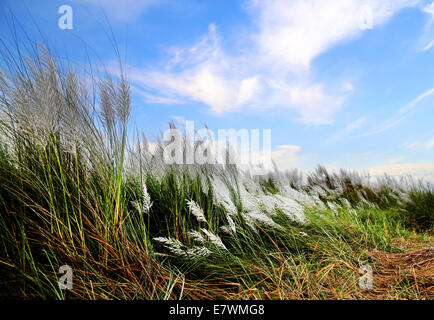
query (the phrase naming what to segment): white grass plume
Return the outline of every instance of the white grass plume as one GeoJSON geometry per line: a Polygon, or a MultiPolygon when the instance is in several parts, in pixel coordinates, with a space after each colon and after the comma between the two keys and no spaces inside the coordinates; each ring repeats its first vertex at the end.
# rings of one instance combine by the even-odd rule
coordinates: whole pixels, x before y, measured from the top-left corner
{"type": "Polygon", "coordinates": [[[206,224],[207,220],[206,219],[203,211],[197,203],[192,200],[186,200],[188,206],[191,212],[196,218],[199,222],[205,222],[206,224]]]}
{"type": "Polygon", "coordinates": [[[190,248],[186,248],[180,241],[175,239],[162,237],[158,237],[153,239],[153,240],[158,242],[164,245],[168,249],[175,255],[179,257],[188,258],[194,258],[205,257],[213,253],[208,248],[201,246],[194,246],[190,248]]]}
{"type": "Polygon", "coordinates": [[[221,249],[228,251],[225,245],[223,243],[220,237],[207,230],[202,228],[202,232],[206,235],[209,241],[221,249]]]}

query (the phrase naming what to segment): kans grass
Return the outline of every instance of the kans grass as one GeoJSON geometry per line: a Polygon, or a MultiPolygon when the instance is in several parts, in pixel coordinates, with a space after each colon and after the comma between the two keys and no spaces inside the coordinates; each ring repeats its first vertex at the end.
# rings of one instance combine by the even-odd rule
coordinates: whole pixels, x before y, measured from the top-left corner
{"type": "Polygon", "coordinates": [[[306,176],[295,170],[280,173],[277,169],[264,176],[251,176],[232,165],[168,165],[163,162],[163,141],[151,153],[145,137],[130,139],[129,122],[131,99],[125,71],[112,78],[107,72],[100,76],[89,68],[77,70],[56,60],[48,49],[36,45],[13,49],[3,44],[0,83],[0,294],[3,298],[39,299],[434,299],[434,189],[431,185],[408,178],[398,180],[387,176],[375,179],[352,172],[329,173],[323,166],[306,176]],[[374,279],[372,291],[359,289],[359,266],[372,265],[374,279]],[[73,290],[60,290],[58,269],[64,264],[73,268],[73,290]]]}

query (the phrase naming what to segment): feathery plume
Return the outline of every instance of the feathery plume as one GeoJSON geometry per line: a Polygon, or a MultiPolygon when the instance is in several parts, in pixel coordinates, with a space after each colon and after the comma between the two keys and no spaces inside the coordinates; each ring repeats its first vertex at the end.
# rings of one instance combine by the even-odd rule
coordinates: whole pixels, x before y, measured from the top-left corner
{"type": "Polygon", "coordinates": [[[207,222],[205,218],[203,210],[192,200],[187,200],[186,198],[187,204],[191,212],[196,218],[199,222],[207,222]]]}
{"type": "Polygon", "coordinates": [[[207,237],[211,243],[212,243],[221,249],[228,251],[225,245],[223,243],[221,239],[221,238],[209,231],[205,229],[201,229],[202,231],[207,237]]]}

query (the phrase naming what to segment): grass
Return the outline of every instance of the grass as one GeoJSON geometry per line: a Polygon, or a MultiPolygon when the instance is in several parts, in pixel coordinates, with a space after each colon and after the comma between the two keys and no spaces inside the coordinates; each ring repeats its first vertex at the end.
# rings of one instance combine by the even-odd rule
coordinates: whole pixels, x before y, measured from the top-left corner
{"type": "Polygon", "coordinates": [[[153,154],[147,150],[145,141],[138,141],[137,147],[127,139],[130,104],[129,86],[124,74],[115,80],[108,75],[93,80],[91,86],[71,69],[61,69],[48,50],[41,48],[25,61],[21,52],[2,57],[13,68],[0,73],[0,273],[0,294],[1,298],[44,299],[396,299],[432,299],[434,295],[433,249],[434,193],[432,187],[406,180],[400,181],[386,176],[375,181],[352,172],[330,173],[322,166],[305,178],[298,172],[271,172],[265,177],[252,177],[230,165],[166,165],[162,159],[163,142],[153,154]],[[369,291],[359,289],[359,267],[368,264],[374,269],[374,289],[369,291]],[[58,268],[69,264],[73,269],[73,290],[60,290],[58,268]]]}

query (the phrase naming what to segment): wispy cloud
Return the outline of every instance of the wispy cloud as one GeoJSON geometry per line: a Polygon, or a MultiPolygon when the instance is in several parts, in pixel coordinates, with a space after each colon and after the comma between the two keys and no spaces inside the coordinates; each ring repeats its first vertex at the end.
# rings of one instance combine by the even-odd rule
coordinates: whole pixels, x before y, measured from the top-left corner
{"type": "Polygon", "coordinates": [[[421,7],[421,11],[429,15],[429,18],[425,25],[424,30],[417,43],[417,46],[418,50],[423,51],[427,51],[431,49],[433,47],[434,43],[433,22],[434,24],[434,2],[432,2],[428,4],[421,4],[420,9],[421,7]]]}
{"type": "Polygon", "coordinates": [[[422,150],[427,150],[434,149],[434,139],[431,140],[423,142],[414,142],[406,145],[405,147],[409,148],[407,149],[422,150]]]}
{"type": "Polygon", "coordinates": [[[334,143],[338,142],[347,137],[352,133],[358,129],[360,129],[364,123],[365,123],[367,118],[365,117],[361,117],[350,123],[342,129],[336,132],[325,141],[328,143],[334,143]]]}
{"type": "Polygon", "coordinates": [[[417,105],[419,103],[424,99],[429,96],[431,96],[434,92],[434,87],[433,89],[428,90],[417,97],[409,103],[403,107],[398,110],[393,116],[385,121],[379,126],[372,130],[362,134],[361,134],[356,137],[365,137],[370,136],[381,133],[390,129],[396,126],[409,116],[413,110],[417,105]]]}
{"type": "Polygon", "coordinates": [[[431,40],[422,50],[422,51],[426,51],[430,49],[434,44],[434,40],[431,40]]]}

